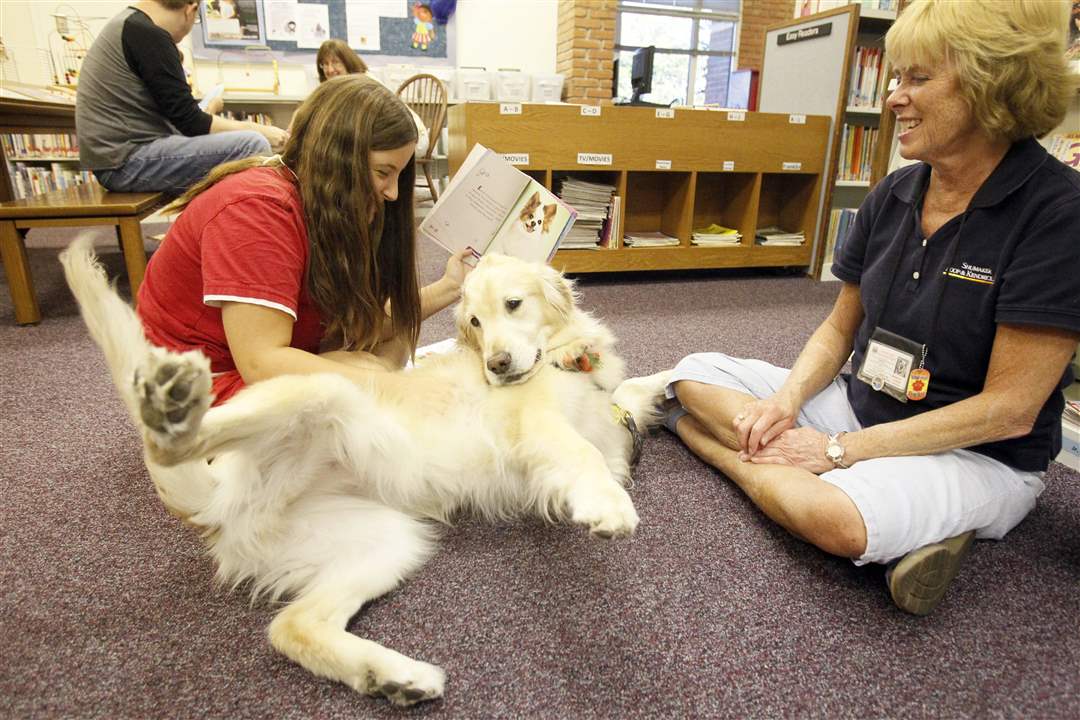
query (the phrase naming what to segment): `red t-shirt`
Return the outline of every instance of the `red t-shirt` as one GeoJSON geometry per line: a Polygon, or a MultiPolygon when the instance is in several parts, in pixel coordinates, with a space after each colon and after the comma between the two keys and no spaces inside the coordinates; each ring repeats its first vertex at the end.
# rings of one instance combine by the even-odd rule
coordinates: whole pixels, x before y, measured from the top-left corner
{"type": "Polygon", "coordinates": [[[258,167],[231,175],[196,197],[177,218],[159,249],[154,252],[138,295],[137,308],[149,340],[156,345],[179,351],[198,349],[210,359],[216,405],[222,403],[243,387],[243,380],[237,372],[226,339],[221,317],[220,303],[232,301],[262,305],[289,314],[294,320],[291,346],[317,353],[325,329],[318,311],[305,290],[308,242],[300,195],[295,185],[275,169],[258,167]]]}

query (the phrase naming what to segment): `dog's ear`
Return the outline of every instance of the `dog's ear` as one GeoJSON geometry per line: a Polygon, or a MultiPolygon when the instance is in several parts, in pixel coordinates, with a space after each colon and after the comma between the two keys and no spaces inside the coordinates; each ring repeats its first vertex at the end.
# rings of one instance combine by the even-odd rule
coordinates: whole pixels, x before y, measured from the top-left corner
{"type": "Polygon", "coordinates": [[[454,318],[458,333],[458,339],[461,344],[480,351],[479,341],[476,335],[475,329],[470,322],[471,317],[465,312],[465,303],[460,300],[454,309],[454,318]]]}
{"type": "Polygon", "coordinates": [[[546,302],[555,312],[558,317],[563,320],[568,319],[575,305],[577,299],[571,283],[562,273],[548,265],[543,265],[540,275],[540,282],[542,293],[546,302]]]}
{"type": "Polygon", "coordinates": [[[553,203],[548,205],[544,206],[544,218],[542,228],[544,232],[548,232],[557,212],[557,205],[553,203]]]}
{"type": "Polygon", "coordinates": [[[525,205],[522,209],[522,214],[532,214],[540,205],[540,197],[538,191],[533,193],[525,205]]]}

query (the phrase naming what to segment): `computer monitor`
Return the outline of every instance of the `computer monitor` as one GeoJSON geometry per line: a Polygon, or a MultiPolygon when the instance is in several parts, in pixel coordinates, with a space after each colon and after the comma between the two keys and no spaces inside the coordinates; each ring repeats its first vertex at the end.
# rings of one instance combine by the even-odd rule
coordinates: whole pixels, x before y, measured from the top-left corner
{"type": "Polygon", "coordinates": [[[649,46],[637,49],[633,54],[631,72],[631,82],[632,94],[631,103],[641,102],[641,96],[651,92],[655,46],[649,46]]]}

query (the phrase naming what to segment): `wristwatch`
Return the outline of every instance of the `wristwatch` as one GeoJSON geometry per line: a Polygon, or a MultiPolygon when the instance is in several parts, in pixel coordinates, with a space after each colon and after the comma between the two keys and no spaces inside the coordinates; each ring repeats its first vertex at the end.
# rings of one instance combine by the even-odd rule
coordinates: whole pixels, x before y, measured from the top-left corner
{"type": "Polygon", "coordinates": [[[845,470],[849,466],[844,463],[845,448],[840,442],[840,437],[846,433],[842,431],[829,436],[825,450],[825,458],[834,464],[834,466],[845,470]]]}

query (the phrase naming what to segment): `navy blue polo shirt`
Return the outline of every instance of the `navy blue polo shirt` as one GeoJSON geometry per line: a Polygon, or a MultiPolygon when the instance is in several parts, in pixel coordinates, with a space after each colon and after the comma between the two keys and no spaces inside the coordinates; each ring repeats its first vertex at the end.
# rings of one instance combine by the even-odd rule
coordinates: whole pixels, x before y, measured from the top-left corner
{"type": "MultiPolygon", "coordinates": [[[[863,427],[899,420],[976,395],[982,390],[998,323],[1048,326],[1080,332],[1080,174],[1052,157],[1034,138],[1015,142],[972,199],[967,210],[924,239],[920,227],[921,197],[931,174],[925,162],[899,169],[880,182],[861,205],[851,232],[836,256],[831,272],[843,281],[859,284],[865,318],[857,332],[851,368],[860,368],[873,330],[878,326],[927,346],[925,366],[932,375],[925,399],[902,403],[852,376],[847,396],[863,427]]],[[[1073,380],[1070,367],[1039,413],[1031,433],[1023,437],[968,448],[1025,471],[1044,471],[1061,448],[1062,389],[1073,380]]]]}

